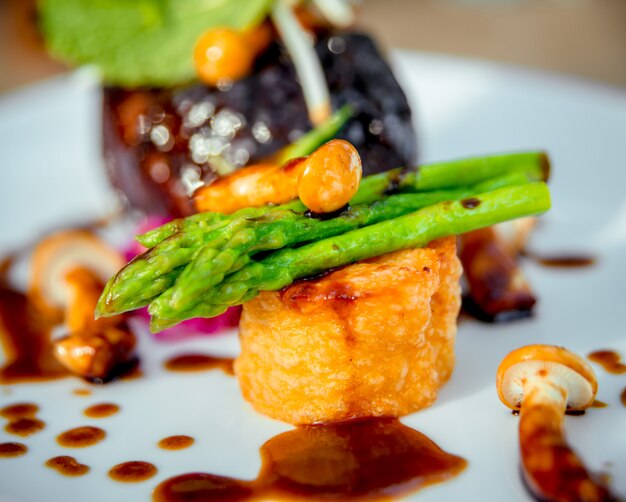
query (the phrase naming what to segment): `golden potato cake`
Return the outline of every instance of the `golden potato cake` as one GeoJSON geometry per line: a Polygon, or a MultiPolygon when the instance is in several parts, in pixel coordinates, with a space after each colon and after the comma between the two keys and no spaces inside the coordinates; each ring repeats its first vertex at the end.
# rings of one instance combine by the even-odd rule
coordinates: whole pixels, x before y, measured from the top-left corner
{"type": "Polygon", "coordinates": [[[452,237],[434,241],[426,248],[399,251],[349,266],[312,280],[300,281],[278,292],[263,292],[244,306],[240,325],[241,353],[234,366],[244,396],[260,413],[295,424],[327,422],[365,416],[402,416],[430,405],[436,399],[438,388],[448,380],[453,370],[456,321],[460,306],[460,263],[456,256],[456,239],[452,237]]]}

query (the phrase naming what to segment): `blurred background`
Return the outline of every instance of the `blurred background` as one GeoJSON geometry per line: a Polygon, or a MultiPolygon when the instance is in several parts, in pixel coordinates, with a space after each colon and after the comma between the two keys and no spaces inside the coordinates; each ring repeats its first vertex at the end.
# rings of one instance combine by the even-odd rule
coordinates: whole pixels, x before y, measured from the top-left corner
{"type": "MultiPolygon", "coordinates": [[[[386,48],[393,47],[479,58],[559,72],[626,88],[626,0],[361,0],[359,11],[359,22],[374,33],[386,48]]],[[[44,52],[34,26],[34,0],[0,0],[0,93],[64,71],[65,67],[49,59],[44,52]]]]}

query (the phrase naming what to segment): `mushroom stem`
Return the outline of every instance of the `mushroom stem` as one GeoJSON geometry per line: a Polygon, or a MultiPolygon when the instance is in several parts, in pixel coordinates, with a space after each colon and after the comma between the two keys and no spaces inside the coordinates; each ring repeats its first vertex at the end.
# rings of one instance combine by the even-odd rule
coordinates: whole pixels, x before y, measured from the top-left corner
{"type": "Polygon", "coordinates": [[[549,378],[529,379],[524,386],[524,395],[520,412],[519,435],[523,474],[528,487],[539,499],[549,501],[575,501],[596,502],[613,500],[609,492],[605,487],[594,481],[575,452],[567,444],[563,430],[564,417],[567,404],[567,390],[549,378]]]}

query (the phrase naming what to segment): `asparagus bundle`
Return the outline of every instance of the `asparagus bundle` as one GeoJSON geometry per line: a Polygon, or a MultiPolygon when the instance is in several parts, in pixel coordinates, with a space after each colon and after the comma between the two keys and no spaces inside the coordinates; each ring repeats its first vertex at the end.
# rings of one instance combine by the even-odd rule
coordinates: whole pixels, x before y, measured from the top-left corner
{"type": "Polygon", "coordinates": [[[418,170],[395,170],[365,178],[352,202],[353,206],[336,217],[323,220],[308,217],[299,201],[275,207],[247,208],[230,215],[204,213],[170,223],[141,236],[139,241],[153,247],[132,261],[108,283],[98,304],[97,315],[112,315],[149,304],[153,329],[159,330],[191,317],[211,317],[256,295],[260,290],[282,288],[297,279],[330,268],[398,249],[423,245],[439,236],[460,233],[508,219],[545,211],[549,205],[549,196],[543,184],[528,184],[529,180],[545,180],[548,174],[547,159],[542,153],[524,153],[427,165],[418,170]],[[450,202],[469,198],[483,201],[475,208],[450,213],[450,202]],[[360,243],[362,255],[342,243],[352,241],[360,243]],[[255,254],[283,249],[255,262],[255,254]],[[399,236],[406,225],[408,229],[403,241],[399,236]],[[421,233],[424,228],[431,228],[424,238],[421,233]],[[457,223],[451,226],[445,224],[450,218],[457,223]],[[381,238],[385,242],[380,247],[374,244],[381,238]],[[322,251],[329,246],[334,251],[329,254],[322,251]],[[399,192],[395,195],[384,195],[391,190],[399,192]],[[512,213],[506,205],[516,208],[512,213]]]}

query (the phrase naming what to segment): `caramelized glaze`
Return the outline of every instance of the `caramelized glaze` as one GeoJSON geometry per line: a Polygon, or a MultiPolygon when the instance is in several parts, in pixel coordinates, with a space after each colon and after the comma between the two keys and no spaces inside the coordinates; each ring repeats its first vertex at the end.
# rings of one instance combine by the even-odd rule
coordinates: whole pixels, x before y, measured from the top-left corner
{"type": "Polygon", "coordinates": [[[591,353],[587,356],[589,360],[602,366],[605,371],[612,374],[622,374],[626,373],[626,364],[622,363],[620,354],[614,351],[608,350],[599,350],[591,353]]]}
{"type": "Polygon", "coordinates": [[[57,443],[62,446],[68,448],[80,448],[92,446],[102,441],[106,436],[106,432],[100,428],[88,426],[82,426],[64,432],[57,436],[57,443]]]}
{"type": "Polygon", "coordinates": [[[21,443],[13,442],[8,442],[4,443],[0,443],[0,458],[13,458],[22,456],[26,454],[28,450],[27,446],[21,443]]]}
{"type": "Polygon", "coordinates": [[[58,379],[66,376],[70,373],[58,363],[53,355],[50,334],[53,322],[35,309],[25,294],[12,290],[5,285],[0,284],[0,323],[4,329],[0,329],[0,344],[7,355],[7,363],[0,368],[0,384],[7,384],[58,379]]]}
{"type": "Polygon", "coordinates": [[[442,482],[459,474],[468,465],[464,459],[445,452],[425,436],[393,419],[382,418],[350,421],[325,425],[303,426],[270,439],[260,449],[263,464],[256,481],[247,481],[205,473],[190,473],[168,479],[158,485],[153,494],[153,500],[157,502],[174,502],[194,500],[231,500],[266,499],[291,500],[295,498],[328,499],[355,499],[400,497],[435,483],[442,482]]]}
{"type": "Polygon", "coordinates": [[[55,470],[64,476],[73,477],[81,476],[87,474],[90,470],[89,466],[79,463],[74,457],[68,456],[58,456],[49,459],[45,464],[46,466],[55,470]]]}
{"type": "Polygon", "coordinates": [[[193,445],[195,441],[192,437],[184,435],[174,435],[176,436],[171,436],[161,439],[158,443],[159,448],[167,450],[178,450],[185,449],[193,445]]]}
{"type": "Polygon", "coordinates": [[[140,461],[130,461],[128,462],[120,463],[109,470],[109,477],[114,480],[120,482],[131,483],[144,481],[153,477],[157,472],[157,467],[148,462],[140,461]]]}
{"type": "Polygon", "coordinates": [[[90,418],[103,418],[111,416],[119,412],[120,408],[118,405],[111,403],[99,403],[101,404],[96,404],[89,407],[84,410],[84,415],[90,418]]]}
{"type": "Polygon", "coordinates": [[[219,369],[229,375],[234,375],[233,364],[233,359],[216,357],[203,354],[189,353],[175,356],[165,361],[164,366],[168,371],[175,372],[194,372],[207,371],[215,369],[219,369]]]}

